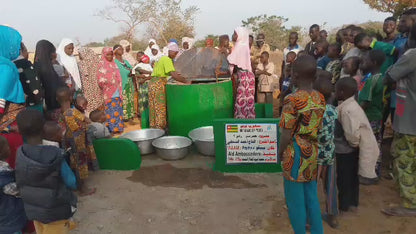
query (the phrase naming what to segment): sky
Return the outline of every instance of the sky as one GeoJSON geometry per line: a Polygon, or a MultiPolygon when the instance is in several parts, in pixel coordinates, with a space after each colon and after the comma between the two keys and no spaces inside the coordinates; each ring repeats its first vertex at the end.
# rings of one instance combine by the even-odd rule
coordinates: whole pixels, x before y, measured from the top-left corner
{"type": "MultiPolygon", "coordinates": [[[[289,19],[285,26],[299,25],[306,28],[315,23],[321,25],[325,25],[326,30],[346,24],[359,23],[370,21],[381,21],[390,15],[372,10],[360,0],[237,0],[182,0],[183,6],[197,5],[200,10],[195,21],[196,38],[202,38],[208,34],[232,34],[234,28],[240,25],[242,20],[262,14],[282,16],[289,19]]],[[[0,9],[0,24],[8,24],[19,30],[27,47],[32,51],[37,41],[46,38],[55,44],[59,43],[62,38],[66,37],[78,40],[83,44],[93,41],[102,41],[120,33],[120,25],[107,21],[95,16],[97,11],[111,4],[113,0],[18,0],[16,1],[4,1],[0,9]]],[[[140,32],[136,34],[138,38],[148,39],[146,35],[140,32]]]]}

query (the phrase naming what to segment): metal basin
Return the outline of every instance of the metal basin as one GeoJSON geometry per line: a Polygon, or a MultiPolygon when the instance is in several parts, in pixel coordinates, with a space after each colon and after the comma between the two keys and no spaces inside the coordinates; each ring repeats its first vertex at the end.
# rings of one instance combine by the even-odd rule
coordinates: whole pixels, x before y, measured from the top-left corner
{"type": "Polygon", "coordinates": [[[160,129],[141,129],[143,130],[139,130],[126,133],[120,136],[120,138],[130,139],[131,140],[136,143],[140,150],[142,156],[143,155],[150,154],[154,152],[155,151],[152,145],[152,142],[156,139],[162,137],[165,133],[166,132],[160,129]]]}
{"type": "Polygon", "coordinates": [[[195,144],[196,147],[199,153],[206,156],[215,156],[215,151],[214,134],[213,127],[211,126],[205,126],[207,127],[203,127],[197,128],[189,132],[189,136],[195,144]]]}
{"type": "Polygon", "coordinates": [[[192,141],[188,138],[179,136],[166,136],[155,140],[152,144],[155,149],[158,156],[165,160],[178,160],[183,158],[187,156],[190,150],[190,146],[192,145],[192,141]]]}

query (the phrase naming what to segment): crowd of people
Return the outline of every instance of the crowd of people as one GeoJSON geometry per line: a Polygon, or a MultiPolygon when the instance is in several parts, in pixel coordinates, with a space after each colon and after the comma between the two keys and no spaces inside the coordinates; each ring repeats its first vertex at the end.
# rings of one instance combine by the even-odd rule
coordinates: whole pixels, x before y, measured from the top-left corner
{"type": "MultiPolygon", "coordinates": [[[[247,28],[237,26],[231,38],[227,35],[219,36],[219,44],[216,48],[212,39],[207,40],[205,48],[219,51],[229,64],[227,71],[215,70],[215,76],[226,75],[232,78],[234,90],[234,118],[255,119],[255,101],[262,103],[273,103],[273,91],[280,90],[281,109],[279,154],[284,174],[284,189],[290,220],[295,233],[304,233],[308,227],[312,233],[323,233],[322,218],[332,227],[337,229],[339,212],[356,212],[359,202],[359,185],[375,185],[382,177],[382,158],[381,149],[386,121],[389,117],[393,121],[394,139],[391,148],[393,163],[383,174],[398,182],[403,200],[403,206],[383,209],[386,215],[416,216],[416,173],[415,169],[416,125],[411,123],[416,111],[416,67],[413,63],[416,58],[416,7],[404,12],[399,21],[391,16],[384,21],[385,38],[366,33],[364,29],[354,25],[347,26],[337,31],[335,43],[328,43],[328,33],[315,24],[309,28],[310,41],[304,48],[299,45],[297,32],[290,33],[288,47],[283,50],[282,74],[280,80],[275,73],[275,65],[269,59],[271,50],[263,33],[252,36],[247,28]],[[317,180],[323,180],[326,193],[326,209],[322,217],[318,199],[317,180]]],[[[99,169],[92,142],[96,139],[111,137],[124,131],[125,123],[139,116],[148,115],[151,128],[167,129],[166,86],[169,78],[186,86],[193,83],[175,69],[175,60],[193,50],[194,38],[183,37],[181,45],[173,38],[162,50],[152,38],[145,50],[132,54],[132,45],[125,39],[115,46],[103,48],[101,57],[90,48],[82,47],[77,49],[72,39],[63,39],[57,48],[49,41],[43,39],[37,43],[33,65],[28,58],[28,52],[18,31],[8,26],[0,26],[0,218],[0,233],[20,233],[26,228],[25,232],[50,233],[67,233],[73,226],[70,220],[76,209],[77,200],[74,190],[81,196],[93,195],[97,189],[87,186],[88,174],[99,169]],[[78,51],[79,59],[74,56],[74,50],[78,51]]]]}
{"type": "Polygon", "coordinates": [[[416,135],[415,126],[411,121],[416,113],[415,96],[416,68],[414,64],[416,49],[416,7],[403,12],[398,22],[393,16],[385,19],[383,29],[385,36],[369,34],[362,28],[351,24],[337,31],[335,43],[328,43],[326,31],[321,31],[319,26],[315,24],[310,27],[309,34],[311,40],[304,49],[297,44],[297,32],[290,33],[289,45],[284,51],[281,100],[283,104],[281,111],[281,136],[278,154],[283,164],[285,194],[290,220],[295,233],[305,233],[308,227],[312,233],[323,233],[322,222],[317,190],[317,181],[321,181],[325,189],[326,208],[322,217],[331,227],[338,228],[338,212],[356,212],[359,205],[359,185],[375,185],[381,179],[394,179],[398,185],[402,202],[400,206],[381,209],[383,213],[390,216],[416,216],[415,175],[415,160],[416,135]],[[391,148],[391,157],[386,164],[385,170],[382,174],[382,146],[386,123],[390,116],[394,133],[391,148]]]}

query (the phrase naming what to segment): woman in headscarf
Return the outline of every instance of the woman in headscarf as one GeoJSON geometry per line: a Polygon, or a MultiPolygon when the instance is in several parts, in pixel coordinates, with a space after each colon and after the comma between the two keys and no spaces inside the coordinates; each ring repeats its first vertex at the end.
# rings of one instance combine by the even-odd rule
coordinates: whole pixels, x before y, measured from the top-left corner
{"type": "Polygon", "coordinates": [[[135,75],[132,75],[132,67],[128,61],[123,59],[123,55],[124,51],[120,45],[115,45],[113,48],[114,60],[118,67],[122,80],[122,87],[123,107],[124,119],[127,120],[133,119],[135,114],[134,105],[134,91],[135,91],[133,79],[135,75]]]}
{"type": "Polygon", "coordinates": [[[233,40],[235,43],[234,47],[231,53],[228,57],[228,60],[230,65],[230,71],[236,79],[236,91],[235,104],[234,117],[238,119],[254,119],[255,117],[254,97],[255,91],[255,77],[252,71],[251,63],[250,59],[249,36],[249,32],[246,28],[242,27],[237,27],[234,32],[233,36],[233,40]]]}
{"type": "Polygon", "coordinates": [[[100,63],[100,59],[96,53],[90,48],[83,47],[79,49],[79,59],[80,57],[79,67],[80,71],[84,97],[87,99],[88,103],[86,111],[88,114],[97,109],[103,109],[104,105],[102,92],[99,86],[98,87],[97,74],[98,64],[100,63]]]}
{"type": "Polygon", "coordinates": [[[10,27],[0,25],[0,135],[4,136],[8,141],[11,151],[11,156],[6,160],[13,169],[15,167],[16,151],[23,143],[23,139],[17,130],[17,126],[15,122],[16,116],[20,111],[24,109],[25,98],[23,89],[19,79],[19,73],[15,65],[12,61],[16,59],[20,55],[20,51],[22,38],[19,32],[10,27]]]}
{"type": "Polygon", "coordinates": [[[144,52],[145,54],[146,55],[150,57],[152,54],[151,48],[153,45],[157,45],[156,40],[154,39],[150,39],[149,42],[148,46],[144,52]]]}
{"type": "Polygon", "coordinates": [[[151,48],[151,55],[149,56],[150,60],[150,63],[153,67],[154,65],[163,55],[160,50],[159,46],[155,44],[151,48]]]}
{"type": "Polygon", "coordinates": [[[105,111],[107,119],[107,123],[106,124],[109,129],[111,133],[121,133],[124,131],[123,114],[122,89],[122,80],[119,69],[117,65],[113,59],[113,49],[109,47],[104,47],[102,53],[102,57],[100,62],[98,66],[97,74],[98,84],[102,91],[105,105],[105,111]]]}
{"type": "Polygon", "coordinates": [[[125,40],[121,40],[120,43],[124,50],[123,59],[128,61],[129,62],[131,66],[135,66],[138,63],[134,57],[131,53],[132,49],[132,45],[129,41],[125,40]]]}
{"type": "Polygon", "coordinates": [[[150,64],[150,59],[147,55],[143,55],[140,60],[139,64],[134,67],[136,75],[137,79],[138,77],[139,89],[139,112],[141,116],[145,110],[148,109],[148,87],[149,81],[151,78],[151,73],[153,72],[153,68],[150,64]]]}
{"type": "Polygon", "coordinates": [[[159,61],[155,64],[152,75],[152,78],[149,83],[149,120],[151,128],[165,129],[167,126],[167,122],[166,118],[167,114],[166,103],[166,86],[168,77],[171,76],[175,80],[187,84],[191,84],[191,82],[187,80],[176,71],[173,62],[179,51],[179,46],[175,43],[169,43],[167,47],[168,49],[168,56],[161,57],[159,61]]]}
{"type": "Polygon", "coordinates": [[[169,52],[168,46],[169,44],[174,43],[179,46],[179,42],[175,39],[173,38],[169,40],[168,45],[166,45],[166,46],[162,48],[162,52],[163,56],[168,56],[168,50],[169,52]]]}
{"type": "Polygon", "coordinates": [[[184,37],[182,39],[182,48],[180,50],[179,54],[176,56],[178,57],[182,55],[185,51],[192,49],[195,41],[194,38],[184,37]]]}
{"type": "Polygon", "coordinates": [[[74,43],[71,39],[65,38],[64,38],[59,45],[57,50],[58,60],[59,63],[64,66],[67,71],[68,71],[74,82],[74,87],[77,92],[81,92],[82,88],[80,74],[77,62],[75,56],[73,56],[74,50],[74,43]]]}
{"type": "Polygon", "coordinates": [[[64,81],[58,75],[54,70],[52,61],[56,56],[56,50],[53,44],[46,40],[40,40],[36,45],[36,49],[34,67],[38,77],[41,81],[44,88],[45,94],[45,100],[47,112],[49,112],[49,118],[55,120],[59,119],[60,110],[60,106],[56,99],[56,93],[57,89],[61,87],[66,85],[64,81]]]}
{"type": "MultiPolygon", "coordinates": [[[[124,51],[122,58],[127,61],[128,61],[131,66],[133,67],[138,64],[138,62],[141,60],[136,60],[134,57],[131,53],[132,48],[132,44],[129,41],[125,40],[121,40],[119,44],[123,47],[124,51]]],[[[133,80],[134,86],[133,92],[134,104],[134,112],[137,116],[139,113],[139,94],[138,89],[139,91],[139,85],[138,85],[136,80],[135,79],[133,80]]]]}
{"type": "Polygon", "coordinates": [[[206,47],[209,48],[213,48],[214,46],[214,39],[210,38],[206,39],[206,47]]]}

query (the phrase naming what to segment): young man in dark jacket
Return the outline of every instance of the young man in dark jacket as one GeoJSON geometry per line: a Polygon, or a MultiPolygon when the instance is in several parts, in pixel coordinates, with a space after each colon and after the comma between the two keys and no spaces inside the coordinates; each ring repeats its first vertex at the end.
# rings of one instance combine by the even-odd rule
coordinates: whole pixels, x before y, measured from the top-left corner
{"type": "Polygon", "coordinates": [[[42,134],[44,122],[43,116],[39,111],[27,109],[19,113],[17,117],[18,130],[27,141],[27,143],[20,147],[17,154],[16,167],[16,181],[21,194],[28,219],[34,220],[35,228],[38,233],[68,233],[70,227],[70,223],[69,219],[73,216],[77,200],[71,189],[76,189],[76,180],[74,175],[64,158],[64,153],[62,149],[54,146],[48,146],[42,145],[42,134]]]}

